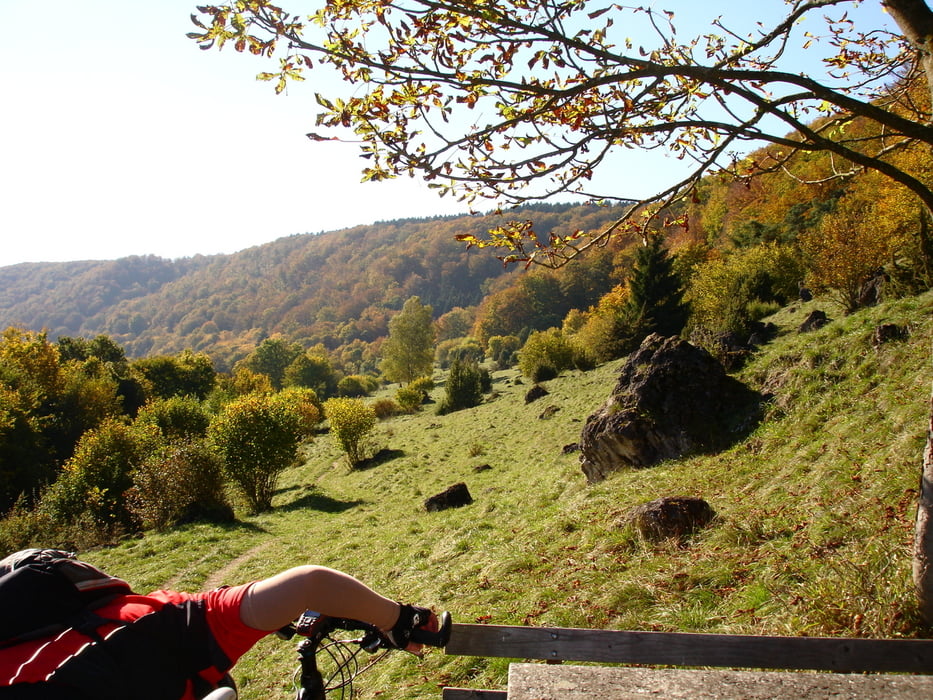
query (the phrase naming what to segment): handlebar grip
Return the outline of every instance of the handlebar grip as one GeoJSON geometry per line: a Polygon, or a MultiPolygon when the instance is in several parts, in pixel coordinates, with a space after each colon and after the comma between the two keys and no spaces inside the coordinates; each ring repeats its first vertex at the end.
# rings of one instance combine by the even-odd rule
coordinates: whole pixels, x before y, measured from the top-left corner
{"type": "Polygon", "coordinates": [[[433,632],[423,628],[417,628],[411,631],[410,641],[419,644],[436,647],[442,647],[446,646],[450,638],[452,627],[452,619],[449,612],[445,611],[437,615],[439,626],[438,630],[433,632]]]}

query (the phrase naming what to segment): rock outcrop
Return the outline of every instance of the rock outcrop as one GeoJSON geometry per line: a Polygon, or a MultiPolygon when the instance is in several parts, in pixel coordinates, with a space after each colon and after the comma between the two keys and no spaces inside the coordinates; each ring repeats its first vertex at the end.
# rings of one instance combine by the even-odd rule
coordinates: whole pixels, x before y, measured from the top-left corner
{"type": "Polygon", "coordinates": [[[706,351],[676,337],[665,337],[655,334],[648,337],[622,368],[614,391],[604,405],[589,417],[583,429],[580,444],[582,470],[590,483],[602,480],[610,473],[626,467],[645,467],[690,453],[719,449],[731,443],[758,421],[760,395],[728,375],[718,361],[706,351]]]}

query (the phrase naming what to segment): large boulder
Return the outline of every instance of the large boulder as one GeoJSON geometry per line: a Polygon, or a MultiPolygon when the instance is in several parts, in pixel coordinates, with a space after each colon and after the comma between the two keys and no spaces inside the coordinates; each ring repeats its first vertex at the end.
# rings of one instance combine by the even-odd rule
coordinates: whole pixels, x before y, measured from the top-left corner
{"type": "Polygon", "coordinates": [[[691,453],[720,449],[734,441],[758,421],[760,395],[728,375],[718,361],[706,351],[678,338],[653,334],[647,338],[621,369],[615,389],[605,404],[588,418],[581,435],[580,446],[582,470],[590,483],[604,479],[608,474],[626,467],[646,467],[691,453]]]}

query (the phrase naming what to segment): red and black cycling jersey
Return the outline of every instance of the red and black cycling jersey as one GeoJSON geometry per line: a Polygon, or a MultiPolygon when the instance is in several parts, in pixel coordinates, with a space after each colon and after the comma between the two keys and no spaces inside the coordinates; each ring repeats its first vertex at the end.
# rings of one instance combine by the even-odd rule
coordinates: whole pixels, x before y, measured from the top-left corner
{"type": "Polygon", "coordinates": [[[0,649],[0,698],[84,698],[99,700],[134,698],[140,700],[193,700],[217,685],[240,656],[268,632],[251,628],[240,622],[239,609],[243,596],[252,584],[193,594],[170,591],[158,591],[148,595],[121,595],[95,610],[83,623],[44,638],[33,639],[0,649]]]}

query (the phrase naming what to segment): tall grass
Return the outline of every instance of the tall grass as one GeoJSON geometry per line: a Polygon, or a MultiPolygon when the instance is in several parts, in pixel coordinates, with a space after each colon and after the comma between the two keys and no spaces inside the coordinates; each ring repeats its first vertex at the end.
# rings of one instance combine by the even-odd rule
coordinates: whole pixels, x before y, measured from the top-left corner
{"type": "MultiPolygon", "coordinates": [[[[801,335],[795,329],[815,303],[783,309],[772,318],[782,332],[739,373],[742,379],[770,395],[765,422],[742,442],[719,454],[686,457],[648,469],[624,471],[597,485],[587,485],[574,452],[561,449],[577,441],[585,418],[607,398],[621,362],[609,363],[587,373],[571,372],[547,383],[548,396],[526,405],[527,385],[512,371],[494,373],[494,398],[473,409],[437,416],[428,411],[388,419],[377,427],[379,443],[398,456],[367,469],[349,471],[338,447],[323,436],[308,447],[306,463],[283,474],[272,512],[246,517],[233,526],[191,525],[85,554],[89,560],[125,576],[138,590],[168,586],[191,589],[265,576],[291,565],[312,561],[349,571],[394,598],[449,609],[460,622],[742,633],[891,637],[924,635],[911,593],[910,552],[920,460],[929,403],[933,293],[839,317],[819,331],[801,335]],[[711,527],[684,544],[644,542],[622,524],[629,507],[666,495],[695,495],[707,499],[718,513],[711,527]],[[475,501],[471,506],[435,513],[424,512],[422,500],[456,482],[465,481],[475,501]],[[881,322],[910,325],[910,339],[873,347],[872,332],[881,322]]],[[[504,685],[507,661],[450,657],[434,651],[423,661],[401,654],[362,679],[363,697],[438,698],[442,684],[494,687],[504,685]]],[[[295,658],[291,645],[269,638],[241,662],[235,672],[244,699],[287,697],[295,658]]],[[[433,397],[444,395],[440,376],[433,397]]]]}

